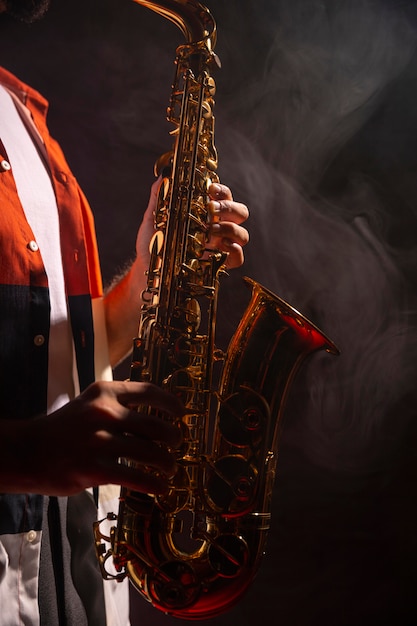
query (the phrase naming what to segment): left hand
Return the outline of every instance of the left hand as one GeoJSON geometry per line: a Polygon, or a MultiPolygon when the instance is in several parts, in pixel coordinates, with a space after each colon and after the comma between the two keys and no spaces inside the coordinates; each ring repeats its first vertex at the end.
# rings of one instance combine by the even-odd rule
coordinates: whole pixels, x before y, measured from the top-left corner
{"type": "Polygon", "coordinates": [[[249,217],[248,208],[244,204],[234,201],[231,191],[227,186],[219,183],[213,183],[208,190],[211,199],[207,205],[212,217],[212,223],[210,229],[210,246],[229,254],[225,265],[229,268],[235,268],[241,266],[244,261],[243,246],[247,244],[249,240],[249,235],[247,230],[240,225],[249,217]]]}
{"type": "MultiPolygon", "coordinates": [[[[249,240],[248,231],[240,225],[248,218],[249,213],[246,205],[234,201],[230,189],[225,185],[213,182],[208,191],[210,199],[207,206],[211,216],[209,247],[229,253],[226,263],[227,268],[235,268],[241,266],[244,261],[243,247],[249,240]]],[[[154,232],[153,218],[156,207],[158,190],[161,183],[161,178],[152,185],[148,207],[144,215],[142,223],[138,233],[136,245],[137,257],[143,267],[147,267],[149,258],[149,243],[154,232]]]]}

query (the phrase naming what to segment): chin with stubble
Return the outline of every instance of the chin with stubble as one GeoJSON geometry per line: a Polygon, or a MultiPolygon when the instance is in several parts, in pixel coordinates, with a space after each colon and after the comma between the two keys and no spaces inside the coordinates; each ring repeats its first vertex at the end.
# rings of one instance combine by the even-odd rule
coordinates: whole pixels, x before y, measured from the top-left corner
{"type": "Polygon", "coordinates": [[[41,18],[47,11],[50,5],[50,0],[0,0],[0,11],[26,23],[31,23],[41,18]]]}

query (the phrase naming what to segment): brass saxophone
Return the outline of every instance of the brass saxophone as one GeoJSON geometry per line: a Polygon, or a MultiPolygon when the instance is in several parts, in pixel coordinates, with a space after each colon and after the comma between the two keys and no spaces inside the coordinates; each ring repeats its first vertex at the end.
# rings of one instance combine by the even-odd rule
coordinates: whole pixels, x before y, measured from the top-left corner
{"type": "Polygon", "coordinates": [[[245,279],[252,290],[251,300],[224,356],[215,346],[215,327],[219,277],[224,271],[225,253],[207,249],[210,217],[206,208],[209,183],[217,181],[217,157],[214,141],[214,105],[215,83],[211,72],[220,64],[214,52],[217,25],[207,8],[195,0],[134,1],[170,19],[182,30],[187,42],[177,48],[176,71],[167,117],[173,124],[174,150],[160,159],[162,177],[155,219],[155,232],[139,324],[138,337],[134,340],[131,380],[150,381],[180,396],[187,410],[181,424],[184,440],[177,459],[179,469],[166,496],[145,495],[122,487],[118,515],[109,512],[107,519],[117,521],[106,535],[95,525],[96,549],[104,578],[128,578],[144,597],[163,612],[186,619],[207,619],[226,611],[242,597],[257,572],[264,549],[270,522],[270,506],[276,466],[279,427],[290,385],[304,358],[321,349],[337,355],[338,349],[313,324],[278,297],[249,278],[245,279]],[[108,560],[113,563],[117,573],[109,573],[108,560]],[[217,374],[216,365],[223,362],[222,371],[217,374]]]}

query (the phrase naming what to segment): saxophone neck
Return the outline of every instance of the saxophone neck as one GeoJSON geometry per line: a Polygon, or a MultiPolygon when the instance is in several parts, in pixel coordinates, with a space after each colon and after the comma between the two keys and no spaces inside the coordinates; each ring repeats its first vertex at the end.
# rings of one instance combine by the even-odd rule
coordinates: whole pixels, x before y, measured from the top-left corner
{"type": "Polygon", "coordinates": [[[215,47],[217,35],[216,23],[208,8],[195,0],[163,0],[159,2],[154,2],[146,0],[132,0],[139,4],[148,8],[161,15],[176,25],[182,32],[188,44],[195,44],[204,45],[211,52],[215,47]]]}

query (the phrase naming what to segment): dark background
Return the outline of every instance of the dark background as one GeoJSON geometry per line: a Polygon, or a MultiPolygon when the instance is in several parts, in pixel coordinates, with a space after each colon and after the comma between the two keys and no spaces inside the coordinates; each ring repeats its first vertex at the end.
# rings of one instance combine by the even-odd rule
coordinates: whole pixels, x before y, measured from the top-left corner
{"type": "MultiPolygon", "coordinates": [[[[220,176],[251,209],[245,267],[222,282],[219,344],[228,339],[248,297],[240,279],[244,273],[264,283],[318,324],[340,347],[342,356],[314,355],[294,384],[282,434],[267,556],[250,592],[231,613],[203,624],[254,626],[260,622],[296,626],[410,626],[417,624],[416,457],[417,291],[417,2],[354,0],[211,0],[210,7],[220,28],[217,49],[224,67],[218,74],[216,143],[220,154],[220,176]]],[[[165,111],[170,93],[175,46],[183,41],[180,32],[166,20],[127,0],[54,0],[49,15],[31,28],[5,19],[0,20],[1,64],[41,91],[51,102],[49,122],[94,209],[105,280],[109,280],[133,254],[137,226],[147,201],[154,159],[170,147],[165,111]]],[[[136,600],[133,622],[147,626],[180,623],[136,600]]]]}

